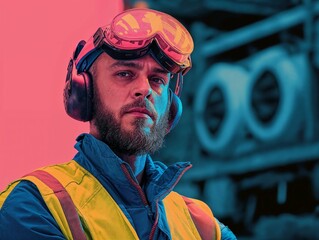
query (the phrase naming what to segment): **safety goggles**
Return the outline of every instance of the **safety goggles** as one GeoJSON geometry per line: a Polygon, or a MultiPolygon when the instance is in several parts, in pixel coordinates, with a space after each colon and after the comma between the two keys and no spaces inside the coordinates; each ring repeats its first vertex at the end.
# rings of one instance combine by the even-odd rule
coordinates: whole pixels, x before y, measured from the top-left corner
{"type": "Polygon", "coordinates": [[[192,65],[190,55],[194,47],[193,41],[191,36],[184,26],[174,18],[164,13],[148,9],[130,9],[116,16],[113,20],[110,25],[98,29],[91,39],[85,45],[83,49],[80,53],[76,61],[76,65],[79,72],[87,70],[95,60],[103,51],[110,55],[112,58],[120,60],[127,60],[139,58],[149,54],[153,56],[163,68],[174,74],[179,73],[185,75],[192,65]]]}

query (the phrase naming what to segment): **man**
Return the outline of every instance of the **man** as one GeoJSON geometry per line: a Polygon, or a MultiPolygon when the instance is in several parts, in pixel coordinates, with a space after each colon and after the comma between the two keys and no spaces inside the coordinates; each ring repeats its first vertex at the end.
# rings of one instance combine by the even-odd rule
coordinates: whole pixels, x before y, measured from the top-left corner
{"type": "Polygon", "coordinates": [[[87,43],[83,41],[79,43],[69,64],[64,96],[66,112],[73,118],[83,121],[90,121],[90,134],[79,135],[75,146],[78,151],[73,161],[36,170],[13,183],[0,195],[0,239],[191,239],[236,239],[231,231],[216,220],[208,206],[200,201],[182,196],[172,191],[184,172],[191,167],[190,163],[178,163],[169,167],[161,163],[152,161],[150,155],[161,147],[164,137],[177,123],[181,114],[181,103],[178,96],[182,87],[183,77],[191,67],[190,55],[193,49],[192,39],[188,32],[177,20],[166,14],[148,9],[133,9],[124,12],[115,17],[110,25],[99,29],[87,43]],[[175,94],[169,89],[170,81],[177,76],[175,94]]]}

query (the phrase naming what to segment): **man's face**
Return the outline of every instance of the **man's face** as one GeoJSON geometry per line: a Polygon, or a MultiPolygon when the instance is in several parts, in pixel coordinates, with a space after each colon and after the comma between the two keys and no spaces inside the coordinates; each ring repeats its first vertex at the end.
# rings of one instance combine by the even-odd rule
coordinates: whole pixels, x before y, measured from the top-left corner
{"type": "Polygon", "coordinates": [[[91,123],[95,131],[99,138],[110,146],[115,152],[130,155],[138,155],[148,153],[153,153],[161,147],[168,125],[169,98],[168,93],[170,74],[165,70],[149,55],[139,59],[126,61],[115,60],[103,52],[93,65],[94,103],[94,115],[91,123]]]}

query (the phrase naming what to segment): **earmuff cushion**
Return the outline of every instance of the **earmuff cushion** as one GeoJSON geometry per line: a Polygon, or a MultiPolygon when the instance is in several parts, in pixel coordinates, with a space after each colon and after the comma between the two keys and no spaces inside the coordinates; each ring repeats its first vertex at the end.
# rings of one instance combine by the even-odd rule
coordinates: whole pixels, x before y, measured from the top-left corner
{"type": "Polygon", "coordinates": [[[171,103],[169,113],[169,125],[170,127],[168,131],[169,132],[177,125],[181,117],[182,113],[182,103],[179,97],[170,89],[170,93],[171,103]]]}
{"type": "Polygon", "coordinates": [[[78,74],[76,69],[75,64],[73,59],[71,59],[69,66],[67,78],[64,90],[64,101],[65,109],[68,115],[77,120],[82,121],[87,121],[91,120],[92,116],[92,103],[93,91],[92,82],[90,76],[85,72],[78,74]]]}

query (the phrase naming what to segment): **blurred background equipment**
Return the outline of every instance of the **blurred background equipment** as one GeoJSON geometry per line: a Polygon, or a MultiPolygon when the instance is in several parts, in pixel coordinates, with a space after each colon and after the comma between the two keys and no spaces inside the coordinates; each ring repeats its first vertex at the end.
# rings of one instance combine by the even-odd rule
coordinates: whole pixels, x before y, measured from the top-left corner
{"type": "Polygon", "coordinates": [[[248,73],[243,67],[232,64],[218,63],[208,69],[207,72],[203,78],[195,96],[194,109],[194,115],[196,119],[194,121],[197,135],[201,145],[208,152],[224,156],[232,154],[232,149],[238,144],[243,137],[244,131],[244,118],[243,114],[244,108],[244,99],[247,93],[248,73]]]}
{"type": "Polygon", "coordinates": [[[304,53],[289,53],[283,46],[275,46],[259,52],[249,58],[248,68],[250,72],[249,89],[247,92],[245,107],[246,109],[245,114],[248,127],[253,136],[265,143],[291,142],[305,134],[310,135],[306,130],[311,128],[311,132],[313,132],[311,117],[306,119],[310,121],[303,121],[307,114],[306,110],[308,105],[311,104],[308,100],[310,91],[309,66],[310,63],[304,53]],[[306,122],[308,125],[301,126],[306,122]]]}
{"type": "Polygon", "coordinates": [[[168,162],[192,160],[194,167],[188,174],[176,188],[191,197],[198,197],[206,201],[214,210],[217,217],[231,228],[240,239],[319,239],[319,84],[319,0],[281,0],[277,1],[255,0],[178,0],[174,1],[158,0],[125,0],[126,8],[135,7],[148,7],[164,11],[174,16],[184,23],[194,37],[195,45],[192,71],[186,76],[182,98],[184,108],[183,117],[177,127],[165,142],[167,146],[154,157],[168,162]]]}

